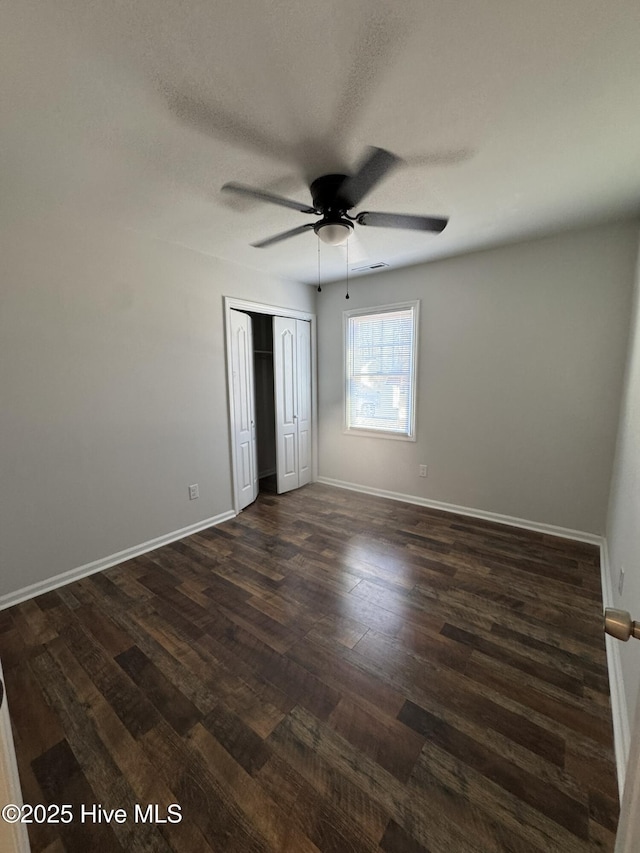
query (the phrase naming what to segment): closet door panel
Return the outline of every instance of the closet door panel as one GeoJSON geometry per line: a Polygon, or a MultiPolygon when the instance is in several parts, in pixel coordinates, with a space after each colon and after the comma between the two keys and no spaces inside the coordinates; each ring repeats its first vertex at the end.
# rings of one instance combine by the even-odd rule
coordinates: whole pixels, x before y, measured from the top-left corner
{"type": "Polygon", "coordinates": [[[276,412],[276,454],[277,488],[278,494],[299,487],[298,461],[298,432],[296,406],[297,407],[296,320],[292,318],[273,316],[274,344],[274,377],[276,412]]]}
{"type": "Polygon", "coordinates": [[[234,464],[240,510],[256,499],[258,490],[254,404],[253,352],[251,318],[242,312],[234,310],[230,311],[231,338],[231,359],[233,404],[234,464]]]}
{"type": "Polygon", "coordinates": [[[284,454],[283,465],[283,469],[285,476],[296,474],[297,467],[296,452],[296,437],[292,434],[288,434],[284,436],[283,447],[284,454]]]}

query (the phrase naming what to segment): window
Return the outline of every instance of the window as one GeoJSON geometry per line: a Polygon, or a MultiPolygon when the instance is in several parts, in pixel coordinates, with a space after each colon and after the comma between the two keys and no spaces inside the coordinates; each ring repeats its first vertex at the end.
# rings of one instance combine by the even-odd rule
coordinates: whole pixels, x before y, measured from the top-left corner
{"type": "Polygon", "coordinates": [[[346,370],[345,401],[346,431],[373,433],[382,436],[415,440],[416,358],[419,302],[414,302],[345,312],[345,354],[346,370]]]}

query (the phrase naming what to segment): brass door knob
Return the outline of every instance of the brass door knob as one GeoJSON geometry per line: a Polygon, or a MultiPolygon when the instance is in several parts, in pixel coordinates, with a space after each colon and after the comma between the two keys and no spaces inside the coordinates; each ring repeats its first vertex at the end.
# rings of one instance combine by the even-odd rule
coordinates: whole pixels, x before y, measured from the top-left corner
{"type": "Polygon", "coordinates": [[[640,640],[640,625],[631,619],[629,612],[622,610],[611,608],[606,608],[604,614],[604,631],[611,636],[622,641],[628,641],[631,636],[640,640]]]}

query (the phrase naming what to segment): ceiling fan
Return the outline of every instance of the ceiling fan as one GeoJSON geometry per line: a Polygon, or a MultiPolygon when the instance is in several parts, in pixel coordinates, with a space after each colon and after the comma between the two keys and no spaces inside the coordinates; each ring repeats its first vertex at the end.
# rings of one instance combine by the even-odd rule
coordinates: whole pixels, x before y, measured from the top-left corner
{"type": "Polygon", "coordinates": [[[323,242],[333,245],[345,243],[354,229],[354,223],[365,226],[388,227],[441,233],[448,222],[447,218],[376,212],[361,212],[352,217],[349,212],[384,178],[389,171],[401,162],[399,157],[381,148],[371,147],[354,175],[334,174],[323,175],[309,185],[313,205],[305,204],[235,182],[225,183],[221,190],[252,197],[296,210],[302,213],[323,217],[314,223],[310,222],[251,244],[257,248],[264,248],[312,229],[323,242]]]}

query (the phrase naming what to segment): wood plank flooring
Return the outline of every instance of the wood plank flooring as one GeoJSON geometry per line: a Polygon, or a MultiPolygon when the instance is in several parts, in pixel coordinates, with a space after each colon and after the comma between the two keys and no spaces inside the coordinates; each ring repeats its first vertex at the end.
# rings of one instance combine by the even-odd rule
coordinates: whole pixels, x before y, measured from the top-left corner
{"type": "Polygon", "coordinates": [[[314,484],[281,496],[266,494],[235,519],[0,613],[0,647],[25,802],[72,805],[74,820],[67,824],[32,824],[29,828],[33,853],[69,851],[181,851],[388,853],[576,853],[613,850],[618,813],[596,547],[314,484]],[[136,806],[158,805],[158,817],[166,820],[169,804],[180,805],[181,822],[135,822],[136,806]],[[79,820],[82,805],[125,810],[125,822],[79,820]]]}

